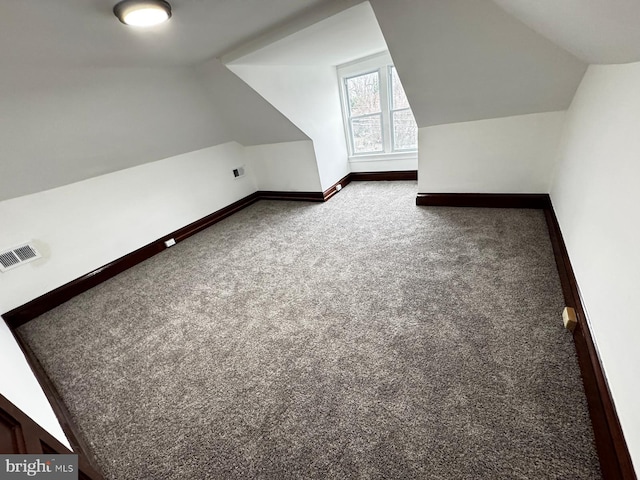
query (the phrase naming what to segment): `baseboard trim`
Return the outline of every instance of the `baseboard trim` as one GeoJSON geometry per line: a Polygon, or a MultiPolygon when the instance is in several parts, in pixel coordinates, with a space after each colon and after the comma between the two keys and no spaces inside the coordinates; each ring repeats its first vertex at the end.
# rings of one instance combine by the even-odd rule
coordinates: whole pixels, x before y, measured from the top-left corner
{"type": "Polygon", "coordinates": [[[350,181],[398,181],[417,180],[418,176],[417,170],[408,170],[404,171],[392,171],[370,172],[352,172],[350,175],[350,181]]]}
{"type": "Polygon", "coordinates": [[[323,192],[300,192],[278,191],[260,191],[256,192],[258,199],[277,200],[307,201],[312,202],[321,202],[325,201],[323,192]]]}
{"type": "Polygon", "coordinates": [[[303,192],[257,191],[217,211],[115,260],[104,265],[21,306],[15,308],[2,315],[24,355],[31,369],[42,388],[70,443],[74,452],[78,454],[82,463],[96,468],[96,462],[92,451],[73,422],[70,414],[56,388],[49,378],[36,356],[17,330],[20,326],[99,284],[165,250],[165,241],[172,238],[179,242],[195,234],[262,199],[322,202],[327,200],[338,192],[337,185],[345,186],[351,182],[351,172],[324,192],[303,192]]]}
{"type": "Polygon", "coordinates": [[[324,200],[326,201],[333,197],[339,191],[336,186],[340,185],[342,189],[351,182],[352,173],[349,173],[339,180],[326,190],[323,192],[324,200]]]}
{"type": "Polygon", "coordinates": [[[328,189],[323,192],[325,201],[329,199],[338,192],[337,185],[341,185],[341,189],[353,181],[392,181],[417,180],[417,170],[408,170],[406,171],[392,171],[370,172],[351,172],[334,184],[328,189]]]}
{"type": "Polygon", "coordinates": [[[633,480],[637,479],[612,397],[593,338],[591,334],[584,307],[580,295],[577,282],[554,210],[551,204],[544,209],[545,215],[566,305],[575,309],[579,323],[573,333],[574,341],[581,371],[602,472],[605,479],[616,479],[633,480]]]}
{"type": "MultiPolygon", "coordinates": [[[[605,479],[637,480],[608,385],[588,325],[571,264],[549,196],[545,194],[417,194],[416,205],[503,208],[536,208],[544,210],[566,305],[574,307],[578,315],[578,325],[573,334],[581,370],[602,471],[605,479]]],[[[296,200],[319,202],[326,201],[338,192],[337,185],[345,186],[352,181],[391,180],[417,180],[417,171],[395,172],[354,172],[347,175],[324,192],[287,192],[259,191],[157,240],[2,315],[24,353],[31,368],[46,394],[74,450],[91,460],[91,453],[76,430],[62,400],[37,359],[15,329],[20,326],[106,280],[164,250],[164,241],[171,238],[179,242],[237,212],[261,199],[296,200]]]]}
{"type": "Polygon", "coordinates": [[[479,207],[484,208],[521,208],[544,209],[550,206],[549,194],[523,194],[503,193],[497,194],[475,193],[418,193],[416,200],[416,205],[425,206],[479,207]]]}
{"type": "Polygon", "coordinates": [[[443,193],[427,194],[419,193],[416,199],[416,205],[437,206],[496,208],[523,208],[540,209],[544,212],[566,306],[573,307],[576,311],[579,323],[573,333],[573,337],[581,372],[602,473],[605,480],[637,480],[612,397],[586,317],[585,310],[580,296],[577,282],[554,210],[548,194],[493,194],[443,193]]]}
{"type": "Polygon", "coordinates": [[[15,329],[33,319],[54,308],[76,296],[155,255],[166,249],[164,242],[171,238],[179,242],[220,221],[238,211],[262,199],[319,202],[324,202],[337,193],[336,184],[340,183],[343,187],[354,180],[354,174],[356,180],[381,179],[405,179],[403,175],[417,175],[417,171],[401,172],[350,173],[324,192],[257,191],[215,212],[169,234],[74,280],[1,315],[11,329],[15,329]]]}
{"type": "Polygon", "coordinates": [[[11,329],[15,329],[31,320],[99,284],[159,253],[167,248],[163,243],[172,237],[179,242],[212,225],[255,202],[260,198],[256,192],[186,226],[166,235],[161,238],[94,270],[27,303],[1,315],[11,329]]]}

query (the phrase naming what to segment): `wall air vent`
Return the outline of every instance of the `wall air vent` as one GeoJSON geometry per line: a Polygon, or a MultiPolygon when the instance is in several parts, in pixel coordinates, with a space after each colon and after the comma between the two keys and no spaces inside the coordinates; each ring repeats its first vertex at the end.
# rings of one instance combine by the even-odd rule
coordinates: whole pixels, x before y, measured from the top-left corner
{"type": "Polygon", "coordinates": [[[33,245],[28,244],[24,244],[12,249],[0,252],[0,272],[4,272],[34,260],[41,258],[41,254],[37,251],[33,245]]]}

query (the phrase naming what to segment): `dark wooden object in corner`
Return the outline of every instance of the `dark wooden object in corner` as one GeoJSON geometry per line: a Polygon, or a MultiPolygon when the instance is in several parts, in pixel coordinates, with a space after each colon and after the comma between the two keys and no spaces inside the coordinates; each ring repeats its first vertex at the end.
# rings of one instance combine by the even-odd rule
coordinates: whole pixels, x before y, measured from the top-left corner
{"type": "Polygon", "coordinates": [[[21,349],[34,375],[38,380],[54,412],[60,423],[61,427],[73,450],[73,452],[79,455],[79,462],[86,465],[92,469],[98,471],[98,466],[92,451],[75,425],[71,420],[71,416],[56,388],[32,350],[16,330],[12,330],[13,335],[21,349]]]}
{"type": "MultiPolygon", "coordinates": [[[[32,454],[44,455],[53,454],[67,454],[78,453],[69,451],[66,447],[41,427],[27,415],[0,394],[0,454],[17,454],[21,455],[32,454]]],[[[99,480],[103,479],[102,475],[88,463],[83,456],[78,455],[78,479],[99,480]]]]}

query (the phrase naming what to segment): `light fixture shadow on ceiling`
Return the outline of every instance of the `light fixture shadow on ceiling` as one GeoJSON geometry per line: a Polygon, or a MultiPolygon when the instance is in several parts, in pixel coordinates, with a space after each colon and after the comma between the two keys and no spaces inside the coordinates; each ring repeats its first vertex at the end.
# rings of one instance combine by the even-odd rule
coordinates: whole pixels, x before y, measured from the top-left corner
{"type": "Polygon", "coordinates": [[[149,27],[157,25],[167,21],[171,18],[172,12],[170,4],[163,0],[123,0],[114,6],[113,11],[116,16],[122,23],[130,26],[143,27],[149,27]]]}

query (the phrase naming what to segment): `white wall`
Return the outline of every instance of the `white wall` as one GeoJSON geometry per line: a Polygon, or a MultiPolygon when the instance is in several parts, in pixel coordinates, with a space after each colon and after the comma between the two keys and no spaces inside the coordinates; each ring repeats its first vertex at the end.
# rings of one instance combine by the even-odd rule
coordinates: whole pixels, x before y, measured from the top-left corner
{"type": "Polygon", "coordinates": [[[352,172],[369,172],[411,170],[418,170],[418,157],[417,156],[410,158],[401,158],[390,160],[358,160],[354,161],[353,158],[350,162],[350,168],[352,172]]]}
{"type": "Polygon", "coordinates": [[[561,147],[558,166],[551,190],[551,197],[575,273],[592,331],[636,470],[640,471],[640,300],[638,293],[640,285],[640,224],[638,220],[640,160],[640,63],[626,65],[590,66],[568,111],[566,133],[561,147]]]}
{"type": "Polygon", "coordinates": [[[70,281],[254,192],[257,186],[249,170],[244,178],[234,179],[232,169],[245,163],[243,147],[235,142],[225,144],[134,167],[54,189],[0,202],[0,217],[4,226],[0,233],[0,245],[9,247],[26,240],[34,240],[44,258],[0,275],[0,311],[5,312],[70,281]]]}
{"type": "Polygon", "coordinates": [[[339,95],[337,76],[335,66],[275,66],[234,64],[227,66],[288,118],[313,141],[322,190],[326,190],[349,172],[348,158],[339,95]]]}
{"type": "MultiPolygon", "coordinates": [[[[11,247],[26,241],[32,241],[42,254],[42,258],[0,275],[0,313],[6,312],[164,236],[169,233],[224,207],[260,189],[265,190],[320,191],[320,183],[312,142],[305,140],[244,147],[234,141],[114,172],[49,190],[0,202],[0,249],[11,247]],[[247,174],[235,179],[232,170],[243,165],[247,174]]],[[[68,444],[45,397],[6,325],[0,321],[0,364],[10,366],[0,370],[0,392],[62,442],[68,444]]]]}
{"type": "MultiPolygon", "coordinates": [[[[0,202],[0,217],[3,227],[0,231],[0,249],[32,239],[44,257],[0,275],[0,312],[6,312],[198,219],[256,191],[256,184],[250,167],[245,178],[233,178],[232,168],[245,164],[244,150],[241,145],[231,142],[112,173],[42,192],[0,202]]],[[[0,392],[63,443],[68,444],[44,395],[6,325],[0,321],[0,392]]]]}
{"type": "Polygon", "coordinates": [[[253,173],[256,180],[258,190],[279,191],[318,192],[322,190],[312,140],[292,142],[245,147],[245,152],[247,165],[253,173]]]}
{"type": "Polygon", "coordinates": [[[548,112],[419,128],[419,171],[418,190],[422,193],[548,193],[564,120],[565,112],[548,112]]]}

